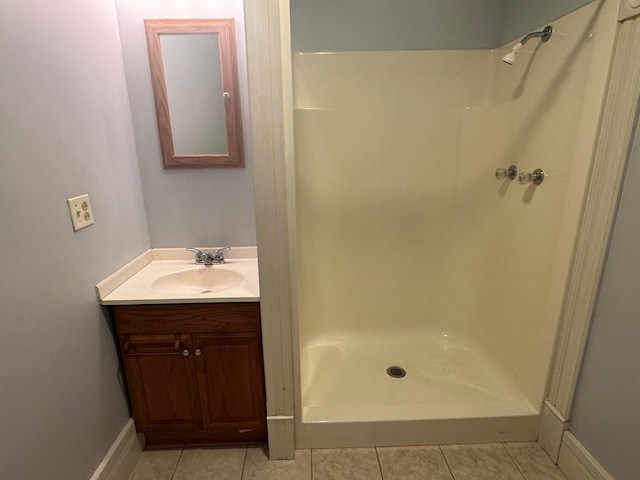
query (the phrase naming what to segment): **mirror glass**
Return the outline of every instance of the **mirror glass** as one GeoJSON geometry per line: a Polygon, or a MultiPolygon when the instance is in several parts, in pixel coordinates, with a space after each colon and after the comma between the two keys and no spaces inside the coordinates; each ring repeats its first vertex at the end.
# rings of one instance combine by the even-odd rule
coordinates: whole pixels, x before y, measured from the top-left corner
{"type": "Polygon", "coordinates": [[[244,163],[235,40],[234,19],[212,20],[145,20],[145,25],[160,144],[164,168],[205,167],[243,167],[244,163]]]}
{"type": "Polygon", "coordinates": [[[178,155],[191,154],[228,153],[220,54],[219,53],[219,35],[215,32],[201,34],[161,34],[160,38],[169,112],[171,123],[174,151],[178,155]]]}

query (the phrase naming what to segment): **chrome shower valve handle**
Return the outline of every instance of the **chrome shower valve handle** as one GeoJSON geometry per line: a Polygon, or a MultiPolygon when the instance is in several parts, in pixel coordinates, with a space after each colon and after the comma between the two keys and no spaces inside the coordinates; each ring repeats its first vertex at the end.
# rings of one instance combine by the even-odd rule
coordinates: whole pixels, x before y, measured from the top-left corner
{"type": "Polygon", "coordinates": [[[532,183],[537,186],[538,185],[542,184],[546,175],[546,174],[543,170],[538,168],[539,169],[534,170],[532,174],[532,183]]]}
{"type": "Polygon", "coordinates": [[[507,177],[507,169],[505,168],[498,168],[497,170],[496,168],[495,175],[496,179],[500,180],[508,178],[507,177]]]}
{"type": "Polygon", "coordinates": [[[496,179],[501,180],[506,179],[513,180],[517,177],[518,169],[516,165],[512,165],[507,168],[500,168],[496,169],[495,174],[496,179]]]}
{"type": "Polygon", "coordinates": [[[521,172],[518,176],[518,180],[521,185],[532,183],[536,186],[542,184],[546,175],[544,171],[538,168],[532,172],[521,172]]]}
{"type": "Polygon", "coordinates": [[[518,182],[522,185],[528,184],[532,182],[533,178],[533,174],[530,172],[521,172],[518,176],[518,182]]]}

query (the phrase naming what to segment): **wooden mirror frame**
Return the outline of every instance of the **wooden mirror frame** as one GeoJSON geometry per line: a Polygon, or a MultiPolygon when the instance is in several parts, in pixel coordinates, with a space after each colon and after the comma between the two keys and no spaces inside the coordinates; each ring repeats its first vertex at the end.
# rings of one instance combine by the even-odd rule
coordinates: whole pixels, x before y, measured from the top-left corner
{"type": "Polygon", "coordinates": [[[199,168],[222,167],[244,167],[244,152],[240,103],[234,19],[162,19],[158,20],[144,20],[158,130],[164,168],[199,168]],[[227,153],[215,154],[175,154],[171,124],[160,38],[160,34],[184,34],[186,33],[218,33],[220,54],[223,91],[229,95],[224,104],[227,139],[227,153]]]}

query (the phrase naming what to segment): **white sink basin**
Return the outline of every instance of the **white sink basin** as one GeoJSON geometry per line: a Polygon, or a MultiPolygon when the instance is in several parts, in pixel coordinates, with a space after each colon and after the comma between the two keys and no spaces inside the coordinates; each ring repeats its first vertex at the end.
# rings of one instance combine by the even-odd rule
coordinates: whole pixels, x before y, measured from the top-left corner
{"type": "MultiPolygon", "coordinates": [[[[255,302],[260,301],[259,277],[256,248],[239,246],[230,251],[226,257],[226,264],[208,266],[195,264],[193,253],[182,248],[150,249],[116,272],[96,286],[98,297],[102,305],[178,304],[187,303],[255,302]]],[[[207,251],[213,251],[216,247],[211,247],[207,251]]]]}
{"type": "Polygon", "coordinates": [[[241,273],[213,265],[215,266],[201,266],[175,271],[158,278],[151,283],[151,288],[158,292],[168,294],[191,295],[203,294],[223,291],[240,285],[244,281],[244,277],[241,273]]]}

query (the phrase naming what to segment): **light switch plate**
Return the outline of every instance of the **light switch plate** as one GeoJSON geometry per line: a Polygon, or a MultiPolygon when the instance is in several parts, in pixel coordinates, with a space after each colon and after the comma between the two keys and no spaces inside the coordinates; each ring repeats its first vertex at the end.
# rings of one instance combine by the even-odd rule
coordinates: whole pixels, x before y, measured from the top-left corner
{"type": "Polygon", "coordinates": [[[74,230],[74,232],[94,224],[94,220],[88,194],[78,196],[67,199],[69,210],[74,230]]]}

